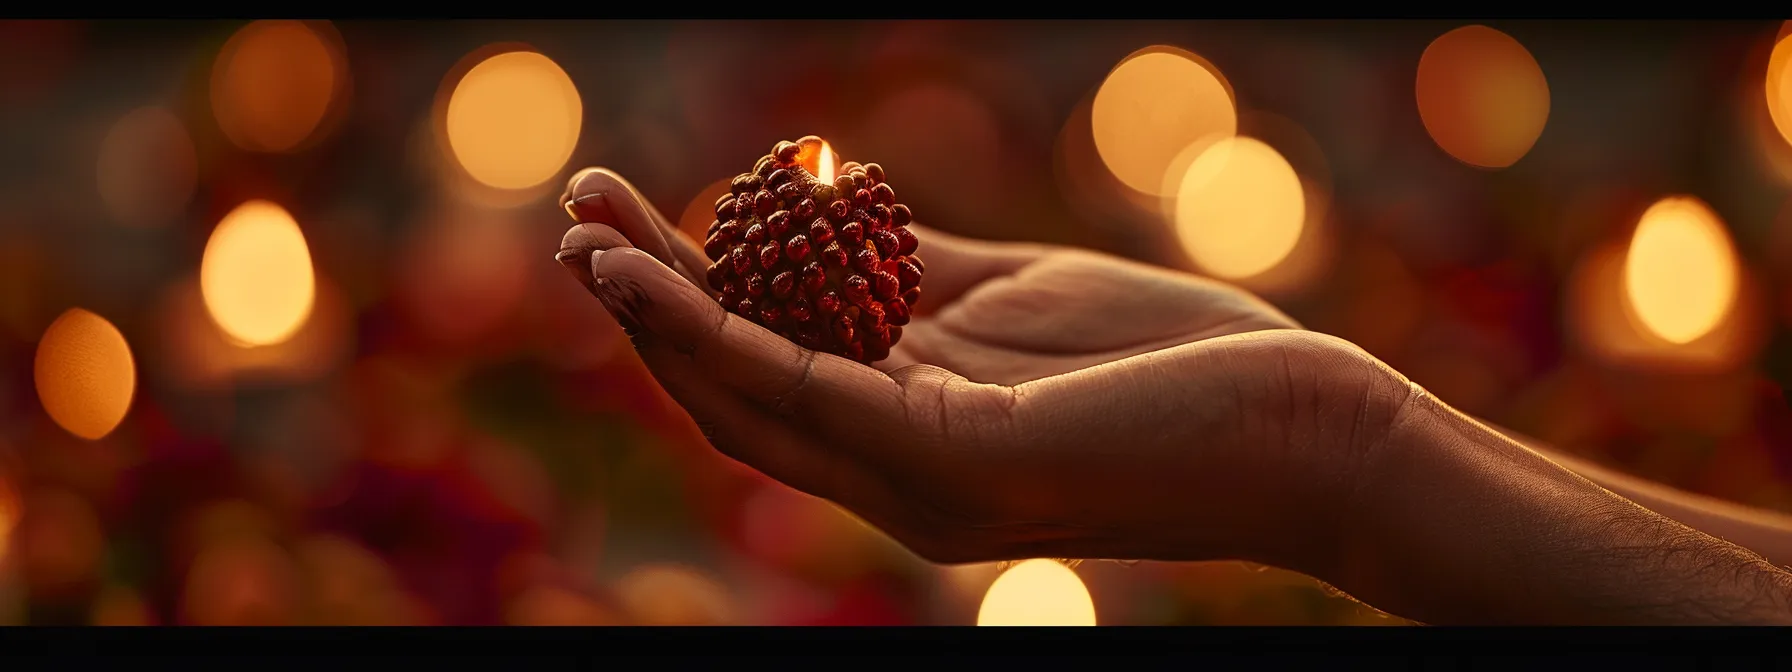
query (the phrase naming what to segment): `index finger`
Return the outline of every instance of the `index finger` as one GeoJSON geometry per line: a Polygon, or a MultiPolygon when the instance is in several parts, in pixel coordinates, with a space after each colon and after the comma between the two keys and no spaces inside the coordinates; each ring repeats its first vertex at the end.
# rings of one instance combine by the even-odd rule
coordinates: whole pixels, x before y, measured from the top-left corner
{"type": "Polygon", "coordinates": [[[667,227],[662,224],[663,216],[625,179],[613,171],[603,168],[588,168],[578,172],[570,179],[561,199],[569,215],[578,223],[594,222],[614,227],[636,248],[640,249],[694,281],[701,281],[708,264],[692,267],[673,247],[680,241],[671,241],[666,238],[667,227]]]}

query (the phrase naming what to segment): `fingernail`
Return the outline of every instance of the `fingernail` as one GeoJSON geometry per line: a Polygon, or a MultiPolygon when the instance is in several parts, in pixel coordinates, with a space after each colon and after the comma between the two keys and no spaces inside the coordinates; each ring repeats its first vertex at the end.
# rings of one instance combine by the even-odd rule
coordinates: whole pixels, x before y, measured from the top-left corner
{"type": "Polygon", "coordinates": [[[564,208],[568,215],[575,221],[579,222],[588,221],[587,218],[580,216],[579,211],[584,204],[592,202],[603,197],[602,193],[586,194],[574,199],[569,200],[564,204],[564,208]]]}
{"type": "Polygon", "coordinates": [[[567,268],[581,285],[595,294],[593,277],[590,260],[594,260],[598,252],[577,248],[567,248],[559,251],[555,256],[555,260],[567,268]]]}

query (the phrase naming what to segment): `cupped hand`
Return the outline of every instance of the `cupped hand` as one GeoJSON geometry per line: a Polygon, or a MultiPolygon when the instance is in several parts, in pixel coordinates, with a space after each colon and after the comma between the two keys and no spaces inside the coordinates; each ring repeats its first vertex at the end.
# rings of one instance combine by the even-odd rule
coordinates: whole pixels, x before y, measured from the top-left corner
{"type": "Polygon", "coordinates": [[[1362,455],[1372,451],[1412,390],[1405,380],[1344,341],[1296,329],[1292,321],[1246,293],[1209,281],[1093,253],[1033,245],[978,242],[917,228],[927,272],[915,319],[891,357],[874,368],[800,347],[722,309],[704,280],[703,253],[622,178],[606,170],[586,170],[573,177],[563,200],[576,221],[557,256],[624,326],[648,368],[717,449],[797,489],[838,502],[932,561],[959,562],[1038,557],[1178,559],[1241,558],[1296,568],[1326,561],[1362,455]]]}

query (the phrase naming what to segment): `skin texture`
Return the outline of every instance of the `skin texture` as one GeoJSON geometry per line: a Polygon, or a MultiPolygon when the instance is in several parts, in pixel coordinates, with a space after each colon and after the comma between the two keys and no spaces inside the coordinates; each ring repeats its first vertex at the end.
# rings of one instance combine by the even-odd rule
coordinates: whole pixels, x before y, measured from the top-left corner
{"type": "MultiPolygon", "coordinates": [[[[719,451],[799,490],[840,503],[929,560],[948,563],[1043,557],[1178,560],[1243,559],[1306,572],[1387,611],[1432,623],[1780,623],[1787,617],[1788,576],[1758,555],[1643,507],[1447,406],[1347,341],[1308,331],[1257,298],[1223,283],[1084,251],[1036,245],[974,241],[914,226],[928,270],[916,316],[889,359],[871,367],[806,350],[721,309],[703,279],[707,259],[620,176],[595,168],[573,176],[563,200],[575,221],[556,258],[621,322],[646,365],[719,451]]],[[[1739,542],[1784,547],[1784,524],[1589,469],[1601,481],[1739,542]]]]}

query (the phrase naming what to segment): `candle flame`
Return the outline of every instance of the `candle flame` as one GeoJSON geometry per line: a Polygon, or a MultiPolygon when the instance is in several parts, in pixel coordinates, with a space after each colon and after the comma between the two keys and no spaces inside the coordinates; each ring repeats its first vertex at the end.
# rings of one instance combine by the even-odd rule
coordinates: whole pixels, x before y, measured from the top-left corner
{"type": "Polygon", "coordinates": [[[830,145],[824,139],[818,149],[816,177],[824,184],[828,184],[834,182],[836,169],[836,160],[830,145]]]}

